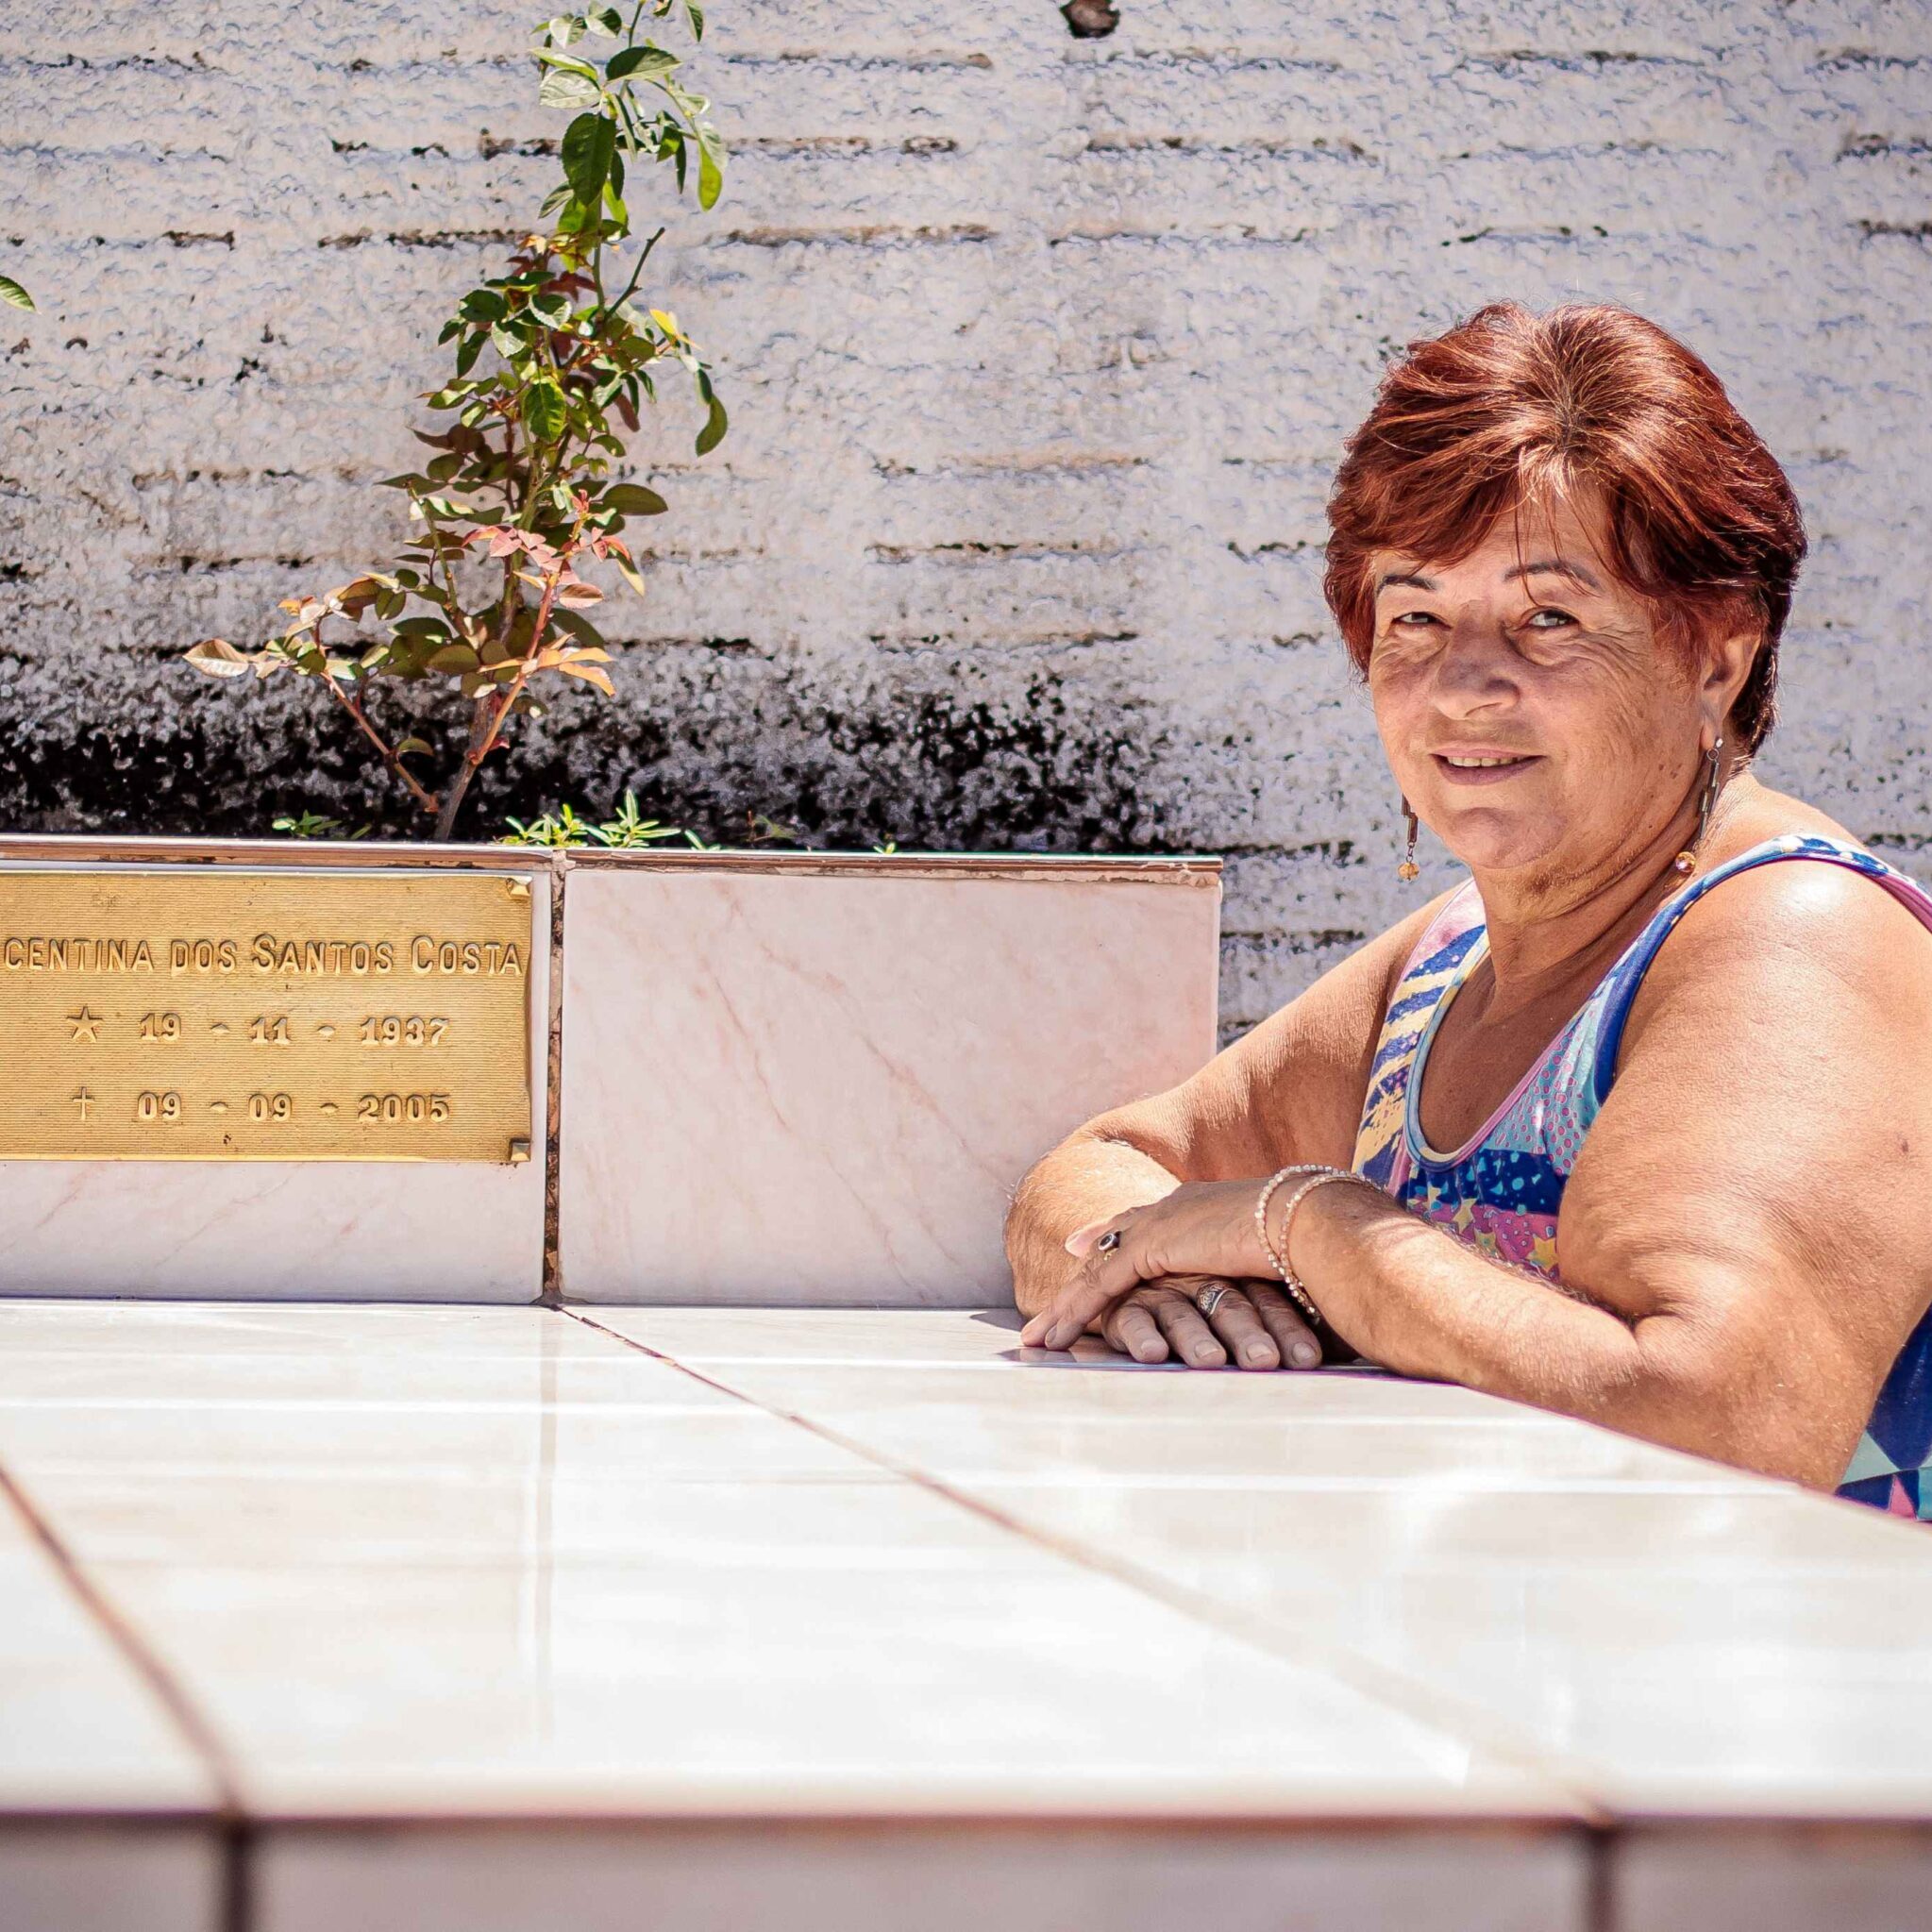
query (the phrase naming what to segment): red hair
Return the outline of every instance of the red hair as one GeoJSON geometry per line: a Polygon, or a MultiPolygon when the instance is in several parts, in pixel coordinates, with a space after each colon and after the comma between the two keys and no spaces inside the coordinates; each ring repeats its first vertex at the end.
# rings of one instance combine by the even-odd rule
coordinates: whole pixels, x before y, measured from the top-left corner
{"type": "Polygon", "coordinates": [[[1453,563],[1476,548],[1504,513],[1557,497],[1596,498],[1606,511],[1605,563],[1619,581],[1649,601],[1664,642],[1688,662],[1707,625],[1742,620],[1761,627],[1761,646],[1733,711],[1732,728],[1746,752],[1756,750],[1773,723],[1777,648],[1806,546],[1800,510],[1785,473],[1703,361],[1656,325],[1616,306],[1564,306],[1540,316],[1507,302],[1487,307],[1440,337],[1414,343],[1385,375],[1369,415],[1348,442],[1330,499],[1325,593],[1354,664],[1366,673],[1374,630],[1370,553],[1393,548],[1430,562],[1453,563]]]}

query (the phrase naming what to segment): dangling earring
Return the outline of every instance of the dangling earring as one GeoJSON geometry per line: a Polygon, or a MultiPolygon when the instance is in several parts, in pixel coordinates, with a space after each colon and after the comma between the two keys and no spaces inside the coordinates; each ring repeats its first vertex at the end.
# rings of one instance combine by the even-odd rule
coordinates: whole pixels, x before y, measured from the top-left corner
{"type": "Polygon", "coordinates": [[[1705,838],[1715,802],[1721,787],[1720,777],[1723,739],[1720,734],[1707,755],[1708,766],[1699,804],[1698,826],[1691,845],[1678,853],[1672,863],[1677,873],[1688,875],[1694,869],[1697,850],[1705,838]]]}
{"type": "Polygon", "coordinates": [[[1406,844],[1405,854],[1398,868],[1398,877],[1405,882],[1419,878],[1420,868],[1416,862],[1415,855],[1419,827],[1417,815],[1404,796],[1401,802],[1401,809],[1406,823],[1406,844]]]}

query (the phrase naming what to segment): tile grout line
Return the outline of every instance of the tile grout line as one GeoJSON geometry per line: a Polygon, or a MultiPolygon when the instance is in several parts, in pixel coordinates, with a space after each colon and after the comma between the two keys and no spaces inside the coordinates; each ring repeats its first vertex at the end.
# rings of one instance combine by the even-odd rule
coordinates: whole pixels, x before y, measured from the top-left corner
{"type": "Polygon", "coordinates": [[[235,1765],[224,1742],[167,1666],[143,1641],[134,1625],[90,1575],[50,1520],[37,1508],[17,1476],[0,1461],[0,1491],[83,1608],[160,1704],[166,1717],[214,1786],[216,1802],[211,1821],[221,1856],[218,1923],[222,1932],[247,1932],[250,1918],[248,1894],[250,1833],[235,1765]]]}
{"type": "Polygon", "coordinates": [[[549,886],[546,1034],[545,1201],[539,1305],[556,1307],[562,1295],[561,1237],[561,1151],[563,1010],[563,944],[568,861],[562,853],[554,855],[549,873],[549,886]]]}
{"type": "Polygon", "coordinates": [[[1272,1657],[1298,1665],[1314,1661],[1352,1688],[1402,1716],[1424,1722],[1462,1741],[1474,1742],[1576,1806],[1579,1816],[1567,1822],[1592,1834],[1588,1863],[1592,1886],[1615,1819],[1588,1791],[1588,1767],[1549,1753],[1481,1705],[1465,1703],[1339,1645],[1316,1638],[1300,1648],[1281,1642],[1268,1621],[1237,1612],[1109,1553],[1026,1521],[987,1501],[787,1407],[777,1406],[608,1326],[576,1307],[562,1306],[556,1311],[711,1387],[792,1424],[1084,1569],[1100,1574],[1272,1657]]]}

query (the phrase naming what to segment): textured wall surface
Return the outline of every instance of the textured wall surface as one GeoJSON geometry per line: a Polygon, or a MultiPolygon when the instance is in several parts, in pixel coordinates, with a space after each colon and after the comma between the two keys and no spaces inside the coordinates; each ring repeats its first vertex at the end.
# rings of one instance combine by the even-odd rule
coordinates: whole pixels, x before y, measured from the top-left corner
{"type": "MultiPolygon", "coordinates": [[[[719,0],[695,72],[734,149],[726,199],[710,217],[674,211],[657,292],[715,355],[733,432],[701,463],[681,396],[634,450],[674,506],[652,529],[651,595],[611,604],[621,699],[571,695],[493,779],[472,825],[564,795],[601,808],[627,783],[662,814],[726,832],[756,808],[838,844],[1218,850],[1230,855],[1223,1020],[1253,1020],[1445,872],[1397,886],[1391,791],[1319,598],[1321,505],[1336,452],[1390,347],[1488,299],[1615,298],[1652,314],[1705,352],[1792,473],[1817,545],[1787,647],[1786,714],[1765,767],[1894,850],[1932,841],[1924,726],[1932,436],[1932,0],[1897,4],[1170,0],[1121,0],[1117,32],[1077,41],[1050,0],[719,0]]],[[[278,597],[387,553],[398,498],[369,484],[403,463],[412,399],[436,378],[442,308],[534,214],[563,118],[535,107],[520,3],[350,0],[249,9],[201,0],[9,0],[0,70],[0,267],[35,290],[42,311],[0,322],[0,814],[14,826],[252,831],[301,802],[361,814],[388,802],[315,693],[205,684],[173,656],[196,636],[260,637],[278,597]]]]}

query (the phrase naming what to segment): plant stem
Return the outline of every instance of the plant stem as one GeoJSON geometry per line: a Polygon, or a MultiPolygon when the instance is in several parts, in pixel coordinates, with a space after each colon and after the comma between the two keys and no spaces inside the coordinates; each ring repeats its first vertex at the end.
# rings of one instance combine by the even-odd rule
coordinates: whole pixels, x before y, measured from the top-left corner
{"type": "Polygon", "coordinates": [[[472,718],[463,760],[443,799],[433,835],[437,843],[448,843],[452,837],[455,818],[481,754],[478,748],[484,741],[491,701],[487,694],[479,693],[473,704],[472,718]]]}
{"type": "Polygon", "coordinates": [[[440,802],[408,770],[399,758],[372,725],[361,704],[342,688],[334,677],[325,676],[325,682],[378,751],[385,765],[409,790],[425,813],[437,813],[440,802]]]}

